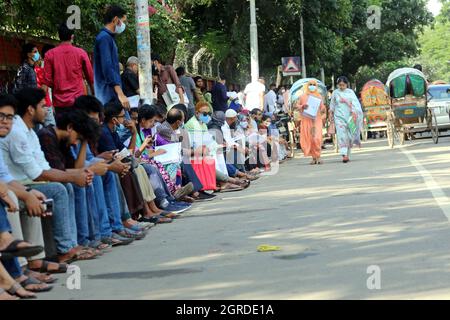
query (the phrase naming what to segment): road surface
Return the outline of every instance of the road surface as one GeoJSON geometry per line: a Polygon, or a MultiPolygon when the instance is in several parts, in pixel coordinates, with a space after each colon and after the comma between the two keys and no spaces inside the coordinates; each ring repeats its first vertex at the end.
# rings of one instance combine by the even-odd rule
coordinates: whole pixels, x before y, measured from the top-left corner
{"type": "Polygon", "coordinates": [[[324,166],[310,166],[309,161],[300,156],[283,164],[278,175],[263,177],[244,192],[220,195],[220,200],[197,205],[190,213],[175,223],[158,227],[150,231],[146,239],[130,246],[116,249],[96,261],[77,263],[82,273],[81,290],[69,290],[65,287],[67,275],[62,275],[52,292],[39,295],[41,299],[326,299],[450,299],[450,138],[443,138],[436,147],[429,139],[407,142],[406,146],[390,150],[384,140],[372,140],[354,154],[352,163],[344,165],[335,153],[326,151],[324,166]],[[263,244],[281,246],[281,252],[258,253],[256,248],[263,244]]]}

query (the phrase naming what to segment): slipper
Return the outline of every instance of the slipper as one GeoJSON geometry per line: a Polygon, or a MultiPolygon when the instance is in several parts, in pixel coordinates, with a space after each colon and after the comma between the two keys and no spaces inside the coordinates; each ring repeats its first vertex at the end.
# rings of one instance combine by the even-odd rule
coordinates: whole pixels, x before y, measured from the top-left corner
{"type": "Polygon", "coordinates": [[[177,219],[181,217],[181,215],[169,212],[164,212],[159,215],[165,218],[172,219],[177,219]]]}
{"type": "Polygon", "coordinates": [[[219,190],[220,193],[224,193],[233,192],[242,191],[245,189],[241,187],[234,187],[230,186],[219,190]]]}
{"type": "Polygon", "coordinates": [[[68,265],[63,263],[59,263],[43,261],[41,267],[39,268],[30,268],[31,271],[42,273],[59,274],[63,274],[67,273],[68,267],[68,265]],[[56,270],[49,270],[50,264],[58,264],[58,269],[56,270]]]}
{"type": "Polygon", "coordinates": [[[1,251],[0,250],[1,255],[1,259],[10,259],[16,257],[23,257],[27,258],[35,256],[45,250],[42,246],[31,246],[23,248],[18,248],[19,245],[23,243],[27,243],[28,245],[28,242],[21,240],[15,240],[5,249],[1,251]]]}
{"type": "Polygon", "coordinates": [[[29,292],[31,292],[31,291],[24,289],[19,283],[15,282],[11,287],[12,288],[7,289],[6,292],[13,296],[15,296],[21,299],[36,299],[37,297],[36,295],[22,296],[17,292],[20,290],[25,290],[29,292]]]}
{"type": "Polygon", "coordinates": [[[52,290],[53,288],[53,286],[47,286],[47,288],[39,289],[26,289],[27,286],[32,285],[40,285],[44,283],[36,279],[29,277],[27,279],[21,282],[20,283],[20,284],[25,290],[36,293],[48,292],[52,290]]]}
{"type": "Polygon", "coordinates": [[[38,273],[38,272],[28,269],[23,272],[23,274],[26,276],[30,278],[34,278],[39,281],[46,284],[52,284],[58,281],[58,279],[52,277],[46,274],[42,273],[38,273]]]}
{"type": "Polygon", "coordinates": [[[259,251],[257,252],[269,252],[280,251],[281,249],[281,247],[275,246],[266,245],[262,245],[260,246],[259,246],[257,250],[259,251]]]}
{"type": "Polygon", "coordinates": [[[11,301],[18,300],[19,298],[13,295],[12,295],[5,290],[6,289],[0,288],[0,301],[11,301]],[[1,296],[4,295],[4,294],[9,296],[5,297],[2,300],[1,296]]]}

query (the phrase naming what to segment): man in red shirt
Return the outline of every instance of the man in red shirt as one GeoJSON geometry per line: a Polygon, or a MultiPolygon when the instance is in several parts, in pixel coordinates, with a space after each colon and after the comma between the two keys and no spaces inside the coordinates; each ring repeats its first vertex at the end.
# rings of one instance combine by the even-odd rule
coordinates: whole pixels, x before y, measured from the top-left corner
{"type": "Polygon", "coordinates": [[[58,31],[61,43],[58,47],[49,51],[45,56],[43,89],[47,90],[49,86],[52,90],[53,104],[57,119],[59,113],[70,110],[73,105],[75,100],[79,97],[86,94],[85,79],[91,89],[91,93],[94,94],[94,82],[93,69],[87,53],[82,49],[72,45],[74,37],[74,30],[69,29],[66,23],[62,23],[58,31]]]}

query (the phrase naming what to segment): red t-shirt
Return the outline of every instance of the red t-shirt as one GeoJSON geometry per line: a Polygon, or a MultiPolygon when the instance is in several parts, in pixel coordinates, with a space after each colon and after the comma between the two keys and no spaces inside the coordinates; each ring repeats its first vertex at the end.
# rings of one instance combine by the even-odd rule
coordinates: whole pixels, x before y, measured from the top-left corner
{"type": "Polygon", "coordinates": [[[84,79],[92,86],[94,80],[93,69],[87,53],[82,49],[76,47],[70,44],[64,43],[46,53],[44,68],[44,84],[52,88],[53,105],[56,107],[69,107],[73,105],[76,98],[86,94],[84,79]]]}
{"type": "MultiPolygon", "coordinates": [[[[35,66],[35,70],[37,81],[38,87],[41,88],[43,84],[44,78],[44,68],[43,68],[39,66],[35,66]]],[[[52,102],[50,96],[51,95],[47,92],[45,100],[46,100],[46,105],[47,107],[51,107],[52,106],[52,102]]]]}

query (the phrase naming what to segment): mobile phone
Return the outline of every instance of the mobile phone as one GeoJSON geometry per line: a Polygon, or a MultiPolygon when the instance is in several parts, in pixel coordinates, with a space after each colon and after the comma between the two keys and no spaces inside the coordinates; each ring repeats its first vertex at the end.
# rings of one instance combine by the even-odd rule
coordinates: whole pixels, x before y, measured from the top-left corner
{"type": "Polygon", "coordinates": [[[52,199],[46,199],[48,200],[42,201],[43,208],[44,206],[45,214],[50,215],[53,213],[54,205],[54,200],[52,199]]]}

